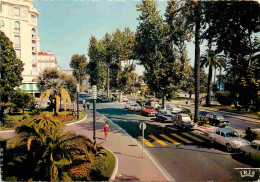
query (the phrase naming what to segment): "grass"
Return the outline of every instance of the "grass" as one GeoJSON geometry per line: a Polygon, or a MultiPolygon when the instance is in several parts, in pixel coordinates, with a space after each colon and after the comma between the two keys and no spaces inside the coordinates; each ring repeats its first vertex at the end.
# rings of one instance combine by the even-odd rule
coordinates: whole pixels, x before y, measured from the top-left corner
{"type": "MultiPolygon", "coordinates": [[[[23,115],[22,111],[18,112],[15,112],[7,114],[6,113],[7,120],[10,120],[12,124],[12,126],[10,127],[0,127],[0,131],[7,130],[13,130],[17,127],[22,120],[23,122],[23,115]]],[[[84,112],[80,111],[79,112],[79,120],[75,119],[67,122],[65,122],[65,124],[72,123],[80,120],[84,118],[87,115],[84,112]]],[[[25,111],[24,113],[27,117],[29,119],[33,117],[32,115],[31,117],[32,111],[25,111]]],[[[57,113],[60,115],[66,115],[72,113],[68,111],[62,111],[57,113]]]]}
{"type": "Polygon", "coordinates": [[[107,154],[105,157],[100,156],[96,157],[94,167],[93,165],[93,170],[91,172],[90,176],[92,181],[108,181],[112,174],[114,170],[115,166],[115,159],[114,155],[110,152],[111,151],[105,150],[107,154]]]}
{"type": "Polygon", "coordinates": [[[256,112],[241,111],[237,111],[236,108],[232,107],[230,109],[228,108],[222,108],[218,105],[214,105],[208,106],[204,105],[200,105],[201,107],[212,110],[219,111],[225,111],[235,113],[240,114],[251,117],[258,119],[259,119],[259,114],[256,112]]]}

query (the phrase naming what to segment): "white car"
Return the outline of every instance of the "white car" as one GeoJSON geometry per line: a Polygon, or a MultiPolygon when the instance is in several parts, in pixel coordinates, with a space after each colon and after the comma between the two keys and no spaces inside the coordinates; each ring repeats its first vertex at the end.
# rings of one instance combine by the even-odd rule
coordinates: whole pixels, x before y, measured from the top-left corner
{"type": "Polygon", "coordinates": [[[174,123],[172,123],[176,126],[178,126],[184,130],[191,130],[194,126],[195,125],[194,122],[193,122],[188,114],[180,113],[182,114],[176,114],[176,118],[174,123]]]}
{"type": "Polygon", "coordinates": [[[131,104],[129,108],[129,110],[136,111],[140,111],[141,110],[141,106],[137,103],[133,103],[135,104],[131,104]]]}
{"type": "Polygon", "coordinates": [[[181,112],[182,110],[183,109],[179,108],[174,104],[166,104],[166,109],[170,110],[171,112],[175,114],[181,112]]]}
{"type": "Polygon", "coordinates": [[[137,103],[129,102],[127,103],[126,103],[125,107],[126,109],[130,109],[130,106],[134,104],[135,104],[137,103]]]}
{"type": "Polygon", "coordinates": [[[123,96],[122,99],[123,102],[128,102],[129,101],[127,97],[125,96],[123,96]]]}
{"type": "Polygon", "coordinates": [[[230,152],[234,149],[238,149],[243,146],[249,145],[250,143],[250,142],[246,140],[241,138],[239,134],[234,130],[227,128],[218,128],[215,133],[209,133],[209,137],[212,143],[216,143],[215,142],[222,145],[226,147],[227,151],[230,152]]]}
{"type": "Polygon", "coordinates": [[[260,162],[260,140],[253,140],[250,145],[244,146],[243,146],[240,148],[241,152],[247,156],[248,157],[252,159],[260,162]]]}

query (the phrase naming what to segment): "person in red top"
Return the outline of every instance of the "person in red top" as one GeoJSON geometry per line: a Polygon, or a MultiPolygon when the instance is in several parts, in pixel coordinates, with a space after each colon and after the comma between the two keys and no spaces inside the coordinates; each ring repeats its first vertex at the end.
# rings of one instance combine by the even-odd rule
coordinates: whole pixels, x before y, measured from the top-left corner
{"type": "Polygon", "coordinates": [[[104,130],[105,138],[106,142],[108,140],[108,136],[109,128],[108,122],[105,122],[104,130]]]}

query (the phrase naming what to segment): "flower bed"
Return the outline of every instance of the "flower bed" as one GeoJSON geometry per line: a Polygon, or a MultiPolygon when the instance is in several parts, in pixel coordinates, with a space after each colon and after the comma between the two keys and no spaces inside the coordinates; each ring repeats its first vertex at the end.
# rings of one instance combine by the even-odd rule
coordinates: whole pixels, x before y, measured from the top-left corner
{"type": "MultiPolygon", "coordinates": [[[[67,108],[66,111],[70,111],[71,112],[75,110],[73,109],[71,109],[67,108]]],[[[62,111],[65,111],[65,108],[63,108],[59,109],[60,113],[62,111]]]]}
{"type": "Polygon", "coordinates": [[[61,114],[57,116],[54,116],[55,119],[58,119],[62,121],[62,122],[66,122],[71,121],[75,119],[75,115],[71,114],[66,114],[68,115],[62,114],[61,114]]]}

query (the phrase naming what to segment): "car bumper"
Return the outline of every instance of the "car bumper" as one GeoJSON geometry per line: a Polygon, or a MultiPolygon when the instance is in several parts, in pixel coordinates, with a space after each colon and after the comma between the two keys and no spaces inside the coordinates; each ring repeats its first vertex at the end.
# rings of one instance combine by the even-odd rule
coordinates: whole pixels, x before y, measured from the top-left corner
{"type": "Polygon", "coordinates": [[[219,126],[223,126],[222,127],[230,125],[229,124],[229,122],[221,122],[217,125],[219,126]]]}

